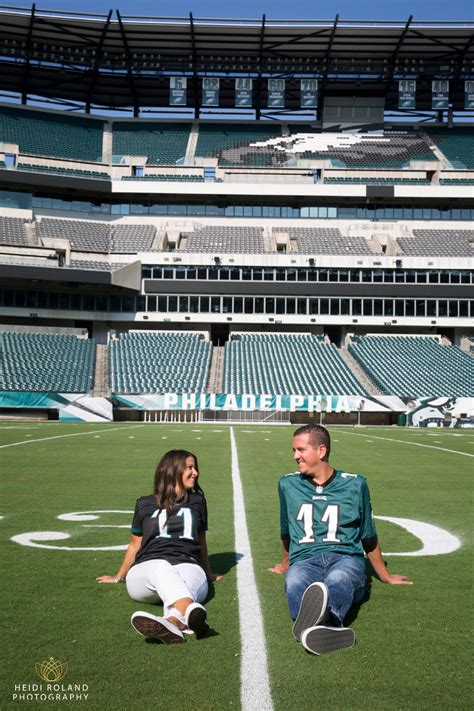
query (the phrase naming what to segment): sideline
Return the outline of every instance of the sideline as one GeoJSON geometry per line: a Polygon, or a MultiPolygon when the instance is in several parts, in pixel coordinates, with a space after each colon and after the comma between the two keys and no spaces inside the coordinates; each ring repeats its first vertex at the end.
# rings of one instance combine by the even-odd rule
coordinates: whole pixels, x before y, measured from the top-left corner
{"type": "Polygon", "coordinates": [[[355,436],[363,437],[371,439],[376,439],[399,443],[442,451],[462,455],[460,456],[474,457],[474,454],[463,452],[442,447],[403,440],[396,439],[372,435],[353,432],[350,432],[346,430],[340,429],[337,434],[347,434],[355,436]]]}
{"type": "MultiPolygon", "coordinates": [[[[0,449],[16,446],[18,446],[50,440],[59,439],[68,437],[88,435],[101,433],[105,433],[118,430],[125,429],[122,427],[116,427],[114,428],[110,428],[99,430],[94,430],[85,432],[73,433],[48,437],[37,439],[29,439],[24,441],[18,442],[2,445],[0,445],[0,449]]],[[[135,425],[127,426],[126,429],[132,429],[138,427],[143,427],[143,422],[139,425],[135,425]]]]}
{"type": "Polygon", "coordinates": [[[262,615],[255,578],[246,518],[242,486],[239,469],[237,449],[233,430],[230,426],[233,495],[234,503],[235,547],[241,557],[237,561],[237,593],[239,609],[241,647],[241,664],[240,668],[241,686],[241,701],[242,711],[273,711],[268,674],[267,656],[262,615]]]}

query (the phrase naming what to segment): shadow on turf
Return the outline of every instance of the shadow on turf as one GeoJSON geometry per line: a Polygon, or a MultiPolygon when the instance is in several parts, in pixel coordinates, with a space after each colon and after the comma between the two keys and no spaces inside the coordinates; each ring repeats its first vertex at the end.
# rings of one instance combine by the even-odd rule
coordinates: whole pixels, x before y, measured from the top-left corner
{"type": "Polygon", "coordinates": [[[228,552],[225,552],[210,554],[209,559],[212,571],[224,575],[231,571],[230,570],[236,566],[238,561],[242,558],[242,554],[232,551],[228,552]]]}
{"type": "MultiPolygon", "coordinates": [[[[190,636],[185,640],[188,641],[195,640],[199,642],[199,643],[204,641],[209,638],[219,636],[219,633],[211,628],[210,628],[206,634],[201,637],[197,638],[194,636],[190,636]]],[[[160,645],[171,646],[165,644],[162,640],[151,638],[145,638],[145,643],[152,645],[160,645]]]]}
{"type": "Polygon", "coordinates": [[[360,608],[370,599],[372,587],[372,581],[374,577],[376,577],[374,572],[370,564],[366,559],[365,563],[366,581],[366,588],[364,597],[357,603],[352,605],[344,620],[344,626],[349,627],[357,618],[360,608]]]}

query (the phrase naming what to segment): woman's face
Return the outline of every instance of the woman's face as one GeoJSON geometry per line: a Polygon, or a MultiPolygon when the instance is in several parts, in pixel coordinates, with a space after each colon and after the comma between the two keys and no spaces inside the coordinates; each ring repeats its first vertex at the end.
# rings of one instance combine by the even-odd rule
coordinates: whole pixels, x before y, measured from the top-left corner
{"type": "Polygon", "coordinates": [[[186,458],[185,467],[182,477],[182,481],[184,489],[189,491],[195,489],[195,484],[198,478],[199,474],[196,468],[196,463],[194,457],[190,456],[186,458]]]}

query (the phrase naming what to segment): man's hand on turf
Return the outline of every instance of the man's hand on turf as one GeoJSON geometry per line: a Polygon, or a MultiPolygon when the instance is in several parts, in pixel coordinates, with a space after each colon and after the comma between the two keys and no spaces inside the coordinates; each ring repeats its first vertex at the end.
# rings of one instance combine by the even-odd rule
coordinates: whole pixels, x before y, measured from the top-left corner
{"type": "Polygon", "coordinates": [[[114,576],[104,575],[105,576],[100,576],[96,578],[96,582],[101,583],[116,584],[116,579],[114,576]]]}
{"type": "Polygon", "coordinates": [[[288,568],[288,566],[281,563],[280,563],[272,567],[268,568],[267,571],[270,572],[277,574],[283,574],[287,572],[288,568]]]}
{"type": "Polygon", "coordinates": [[[414,583],[411,581],[405,576],[397,574],[388,574],[388,578],[385,582],[392,585],[400,585],[402,584],[411,585],[414,583]]]}
{"type": "Polygon", "coordinates": [[[210,577],[208,579],[209,582],[216,582],[222,580],[224,576],[223,575],[223,574],[216,573],[212,573],[210,577]]]}

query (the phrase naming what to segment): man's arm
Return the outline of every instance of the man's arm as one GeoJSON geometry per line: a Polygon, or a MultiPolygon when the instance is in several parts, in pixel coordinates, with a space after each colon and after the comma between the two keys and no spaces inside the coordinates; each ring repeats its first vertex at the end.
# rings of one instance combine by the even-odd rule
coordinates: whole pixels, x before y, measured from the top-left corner
{"type": "Polygon", "coordinates": [[[282,574],[287,572],[289,565],[289,554],[290,536],[281,536],[282,546],[282,561],[278,564],[271,568],[267,568],[268,572],[272,572],[278,574],[282,574]]]}
{"type": "Polygon", "coordinates": [[[377,538],[364,540],[362,543],[368,559],[374,571],[381,582],[394,585],[399,584],[412,584],[412,581],[408,580],[407,577],[402,575],[389,573],[382,556],[382,552],[379,544],[377,538]]]}

